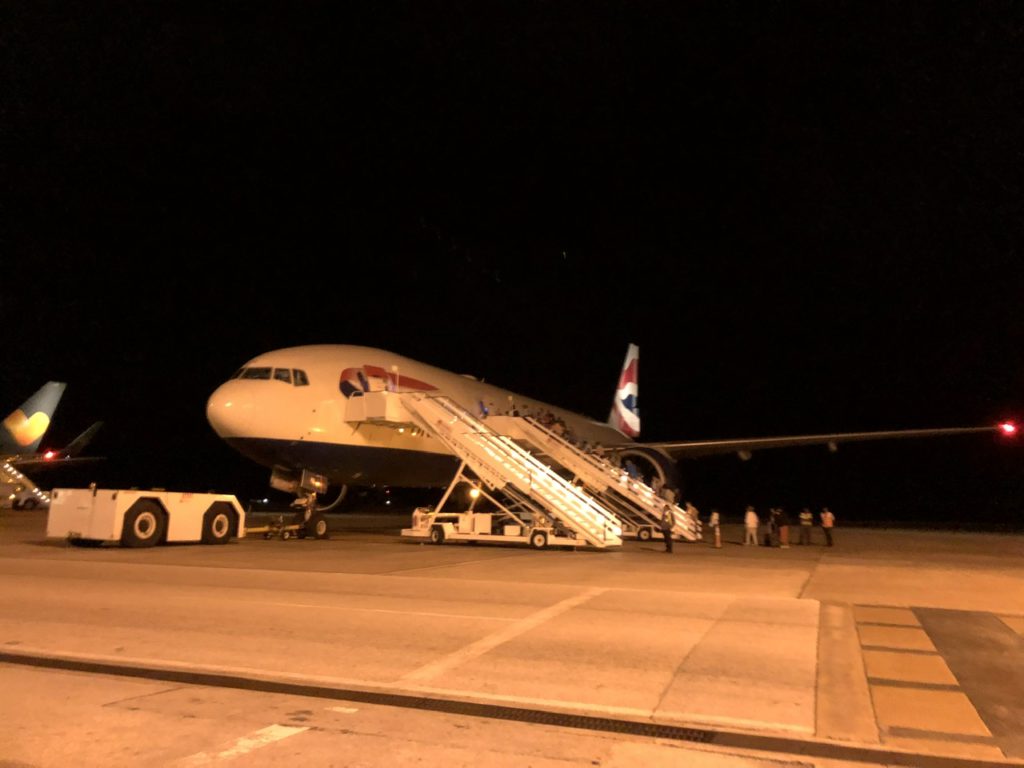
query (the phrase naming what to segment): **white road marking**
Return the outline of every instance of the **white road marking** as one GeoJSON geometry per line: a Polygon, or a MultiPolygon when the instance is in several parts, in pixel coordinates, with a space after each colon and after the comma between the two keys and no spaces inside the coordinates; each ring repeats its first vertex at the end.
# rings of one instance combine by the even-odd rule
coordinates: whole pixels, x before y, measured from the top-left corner
{"type": "Polygon", "coordinates": [[[457,666],[477,657],[510,640],[533,629],[543,623],[588,601],[594,597],[607,591],[607,588],[599,588],[595,587],[539,611],[434,662],[430,663],[399,678],[398,683],[420,682],[432,679],[457,666]]]}
{"type": "Polygon", "coordinates": [[[355,713],[359,711],[357,708],[338,706],[333,706],[326,708],[330,711],[348,714],[355,713]]]}
{"type": "Polygon", "coordinates": [[[348,606],[338,606],[311,604],[278,602],[268,603],[278,606],[323,609],[366,612],[382,613],[415,616],[421,616],[463,619],[478,619],[510,622],[515,620],[514,618],[482,615],[469,615],[427,612],[405,611],[385,609],[352,607],[348,606]]]}
{"type": "Polygon", "coordinates": [[[238,739],[232,746],[225,750],[214,753],[200,752],[183,759],[179,764],[185,766],[192,766],[201,765],[218,760],[227,760],[246,754],[275,742],[308,730],[308,727],[300,727],[284,726],[275,724],[238,739]]]}

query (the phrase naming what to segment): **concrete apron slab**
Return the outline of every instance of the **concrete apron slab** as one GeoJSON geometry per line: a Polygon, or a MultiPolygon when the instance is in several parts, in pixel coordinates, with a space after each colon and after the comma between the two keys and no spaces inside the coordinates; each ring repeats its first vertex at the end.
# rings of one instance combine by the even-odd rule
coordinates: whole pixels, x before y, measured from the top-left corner
{"type": "Polygon", "coordinates": [[[599,592],[571,609],[539,622],[528,616],[521,632],[514,626],[495,630],[500,644],[487,639],[394,681],[405,688],[450,696],[496,695],[505,701],[628,714],[666,722],[714,724],[802,734],[814,733],[814,673],[816,661],[817,604],[805,601],[695,595],[691,607],[677,595],[664,597],[674,605],[655,621],[639,619],[640,606],[624,607],[621,594],[599,592]],[[567,657],[564,648],[578,649],[574,657],[567,657]],[[642,625],[644,634],[638,639],[636,629],[642,625]],[[487,653],[476,652],[485,645],[487,653]]]}

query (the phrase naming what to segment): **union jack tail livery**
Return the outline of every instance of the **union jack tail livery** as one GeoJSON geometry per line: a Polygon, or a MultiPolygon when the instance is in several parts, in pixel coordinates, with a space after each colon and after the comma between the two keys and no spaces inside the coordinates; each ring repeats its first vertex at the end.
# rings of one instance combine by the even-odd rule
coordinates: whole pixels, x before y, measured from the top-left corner
{"type": "Polygon", "coordinates": [[[638,405],[638,365],[639,347],[634,344],[629,344],[626,356],[614,398],[608,424],[625,435],[634,438],[638,437],[640,433],[640,417],[638,405]]]}

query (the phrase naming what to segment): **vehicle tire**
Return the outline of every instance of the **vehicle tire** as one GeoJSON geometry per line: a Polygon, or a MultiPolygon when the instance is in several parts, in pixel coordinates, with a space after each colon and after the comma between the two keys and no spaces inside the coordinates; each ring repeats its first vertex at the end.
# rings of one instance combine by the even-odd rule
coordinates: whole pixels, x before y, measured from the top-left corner
{"type": "Polygon", "coordinates": [[[229,504],[225,502],[214,502],[204,515],[202,523],[201,540],[203,544],[226,544],[230,540],[234,521],[234,512],[229,504]]]}
{"type": "Polygon", "coordinates": [[[533,531],[530,536],[529,543],[532,548],[541,550],[546,548],[548,538],[546,532],[542,531],[533,531]]]}
{"type": "Polygon", "coordinates": [[[269,540],[273,538],[273,533],[269,531],[263,533],[263,537],[265,540],[269,540]]]}
{"type": "Polygon", "coordinates": [[[280,535],[282,540],[287,540],[291,538],[292,536],[292,532],[288,530],[283,530],[280,535]]]}
{"type": "Polygon", "coordinates": [[[431,542],[435,544],[440,544],[444,543],[445,535],[443,528],[439,526],[435,526],[431,528],[430,537],[431,542]]]}
{"type": "Polygon", "coordinates": [[[163,510],[156,502],[146,499],[141,499],[134,504],[125,515],[123,523],[121,542],[124,547],[151,547],[163,540],[166,529],[166,521],[163,510]]]}
{"type": "Polygon", "coordinates": [[[641,527],[638,532],[638,536],[639,540],[644,541],[649,541],[652,537],[652,529],[648,527],[641,527]]]}
{"type": "Polygon", "coordinates": [[[314,514],[307,523],[305,529],[306,538],[314,538],[324,540],[329,538],[329,530],[326,517],[322,514],[318,513],[314,514]]]}
{"type": "Polygon", "coordinates": [[[20,508],[26,510],[34,510],[38,505],[37,499],[33,499],[29,498],[31,499],[27,499],[22,503],[20,508]]]}

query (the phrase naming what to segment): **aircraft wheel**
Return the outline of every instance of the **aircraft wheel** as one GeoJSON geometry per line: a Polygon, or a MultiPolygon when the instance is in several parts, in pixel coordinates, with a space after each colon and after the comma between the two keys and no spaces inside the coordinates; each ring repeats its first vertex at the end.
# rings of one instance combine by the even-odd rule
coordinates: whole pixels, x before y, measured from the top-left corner
{"type": "Polygon", "coordinates": [[[638,538],[642,541],[649,541],[652,537],[652,530],[648,527],[641,527],[638,532],[638,538]]]}
{"type": "Polygon", "coordinates": [[[441,544],[445,541],[445,536],[443,528],[439,526],[435,526],[431,529],[430,536],[431,542],[435,544],[441,544]]]}
{"type": "Polygon", "coordinates": [[[321,513],[315,513],[306,525],[305,530],[306,538],[327,539],[329,538],[328,524],[326,518],[321,513]]]}
{"type": "Polygon", "coordinates": [[[121,540],[122,545],[129,547],[150,547],[155,545],[164,537],[166,522],[163,511],[155,502],[144,499],[135,503],[126,514],[124,519],[121,540]]]}
{"type": "Polygon", "coordinates": [[[531,533],[529,542],[531,547],[540,550],[545,549],[547,545],[547,534],[543,531],[535,531],[531,533]]]}

